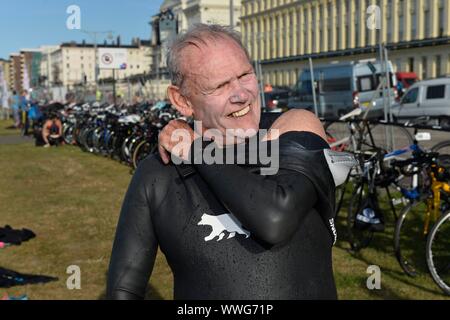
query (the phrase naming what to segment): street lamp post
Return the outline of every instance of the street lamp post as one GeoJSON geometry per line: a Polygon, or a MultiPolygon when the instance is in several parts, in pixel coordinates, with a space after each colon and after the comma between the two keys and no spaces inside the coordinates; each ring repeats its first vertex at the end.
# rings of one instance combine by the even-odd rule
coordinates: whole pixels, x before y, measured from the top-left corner
{"type": "Polygon", "coordinates": [[[230,26],[234,31],[234,5],[233,0],[230,0],[230,5],[229,3],[230,9],[230,26]]]}

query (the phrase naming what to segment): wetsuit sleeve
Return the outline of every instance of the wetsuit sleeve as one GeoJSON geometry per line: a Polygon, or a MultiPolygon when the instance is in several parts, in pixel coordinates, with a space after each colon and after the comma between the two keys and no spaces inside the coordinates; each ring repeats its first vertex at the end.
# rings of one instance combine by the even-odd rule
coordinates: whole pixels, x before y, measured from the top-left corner
{"type": "MultiPolygon", "coordinates": [[[[196,169],[229,211],[234,214],[241,223],[257,238],[269,244],[274,245],[281,243],[289,239],[296,231],[303,218],[317,202],[318,197],[314,185],[307,176],[293,170],[280,169],[276,175],[264,176],[251,173],[237,165],[230,165],[214,164],[210,165],[202,164],[194,164],[196,169]]],[[[311,148],[325,148],[329,145],[320,138],[314,137],[303,133],[295,137],[307,142],[311,148]]]]}
{"type": "Polygon", "coordinates": [[[153,228],[151,219],[148,195],[146,185],[146,177],[141,166],[135,173],[130,184],[123,203],[117,228],[109,268],[107,284],[107,295],[108,299],[144,299],[147,285],[154,263],[157,251],[157,241],[153,228]]]}

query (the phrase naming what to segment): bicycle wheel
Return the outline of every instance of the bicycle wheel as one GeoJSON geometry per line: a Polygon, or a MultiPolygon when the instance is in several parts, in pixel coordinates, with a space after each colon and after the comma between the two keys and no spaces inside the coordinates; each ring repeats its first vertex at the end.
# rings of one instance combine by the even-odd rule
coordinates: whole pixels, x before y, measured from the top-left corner
{"type": "Polygon", "coordinates": [[[152,143],[146,140],[142,140],[136,147],[133,153],[133,165],[134,169],[137,169],[138,164],[147,156],[155,151],[157,147],[157,144],[152,143]]]}
{"type": "MultiPolygon", "coordinates": [[[[389,145],[389,137],[391,133],[392,135],[394,144],[391,149],[394,150],[412,145],[414,140],[410,132],[405,128],[400,126],[380,124],[371,125],[371,131],[374,141],[375,146],[386,150],[390,151],[388,147],[389,145]]],[[[366,142],[369,143],[369,138],[370,137],[366,136],[366,142]]]]}
{"type": "Polygon", "coordinates": [[[129,160],[132,155],[130,155],[129,146],[128,146],[131,141],[133,138],[133,136],[129,136],[123,140],[121,147],[121,151],[120,156],[121,154],[121,159],[123,162],[130,163],[130,161],[129,160]]]}
{"type": "Polygon", "coordinates": [[[423,232],[424,218],[424,214],[426,210],[426,205],[422,202],[415,202],[404,207],[396,224],[394,236],[394,249],[397,260],[405,273],[412,277],[418,276],[419,271],[427,270],[426,264],[423,258],[423,253],[425,249],[425,238],[423,232]]]}
{"type": "Polygon", "coordinates": [[[450,295],[450,211],[447,211],[440,217],[431,230],[427,238],[426,251],[426,257],[428,268],[436,284],[443,290],[445,294],[450,295]]]}
{"type": "Polygon", "coordinates": [[[86,132],[84,144],[85,149],[89,152],[92,153],[94,152],[94,144],[95,130],[93,127],[86,132]]]}
{"type": "Polygon", "coordinates": [[[443,141],[435,145],[431,148],[431,151],[435,152],[439,152],[439,154],[443,154],[450,155],[450,140],[445,140],[447,141],[443,141]]]}
{"type": "Polygon", "coordinates": [[[72,125],[67,125],[69,126],[64,126],[63,134],[63,138],[66,144],[70,145],[73,143],[74,139],[74,126],[72,125]]]}
{"type": "Polygon", "coordinates": [[[352,250],[357,251],[367,247],[373,239],[373,231],[370,227],[362,228],[356,224],[356,218],[357,214],[361,211],[366,203],[369,196],[369,190],[368,185],[364,179],[362,179],[354,185],[356,186],[353,192],[350,200],[348,209],[347,222],[348,240],[352,250]]]}

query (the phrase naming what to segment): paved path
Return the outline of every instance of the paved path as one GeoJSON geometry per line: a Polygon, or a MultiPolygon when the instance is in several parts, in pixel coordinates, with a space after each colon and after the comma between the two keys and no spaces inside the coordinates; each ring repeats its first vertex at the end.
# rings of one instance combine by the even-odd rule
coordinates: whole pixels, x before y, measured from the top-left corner
{"type": "Polygon", "coordinates": [[[19,135],[6,135],[4,136],[0,136],[0,145],[10,145],[15,144],[30,143],[34,142],[34,139],[30,136],[26,137],[19,135]]]}

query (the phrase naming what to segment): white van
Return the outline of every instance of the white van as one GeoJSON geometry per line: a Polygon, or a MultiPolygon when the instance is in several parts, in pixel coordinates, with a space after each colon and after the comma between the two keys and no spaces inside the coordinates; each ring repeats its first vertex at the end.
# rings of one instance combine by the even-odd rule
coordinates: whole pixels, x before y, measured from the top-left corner
{"type": "Polygon", "coordinates": [[[403,122],[406,120],[418,117],[429,117],[433,122],[432,124],[440,125],[441,127],[450,128],[450,76],[421,81],[416,83],[409,88],[399,103],[393,106],[392,111],[393,116],[396,121],[403,122]]]}
{"type": "MultiPolygon", "coordinates": [[[[336,118],[351,111],[355,108],[361,108],[364,110],[370,107],[368,115],[372,118],[384,118],[384,113],[383,94],[381,92],[376,95],[376,91],[383,73],[382,65],[377,60],[366,60],[366,61],[334,63],[314,66],[314,71],[316,98],[319,116],[327,118],[336,118]]],[[[311,80],[311,71],[306,67],[300,75],[296,85],[290,94],[288,104],[288,108],[300,108],[309,110],[314,112],[314,105],[311,80]]],[[[391,98],[390,102],[388,101],[389,106],[393,104],[397,94],[396,88],[397,82],[391,61],[388,61],[388,71],[390,76],[391,98]]]]}

